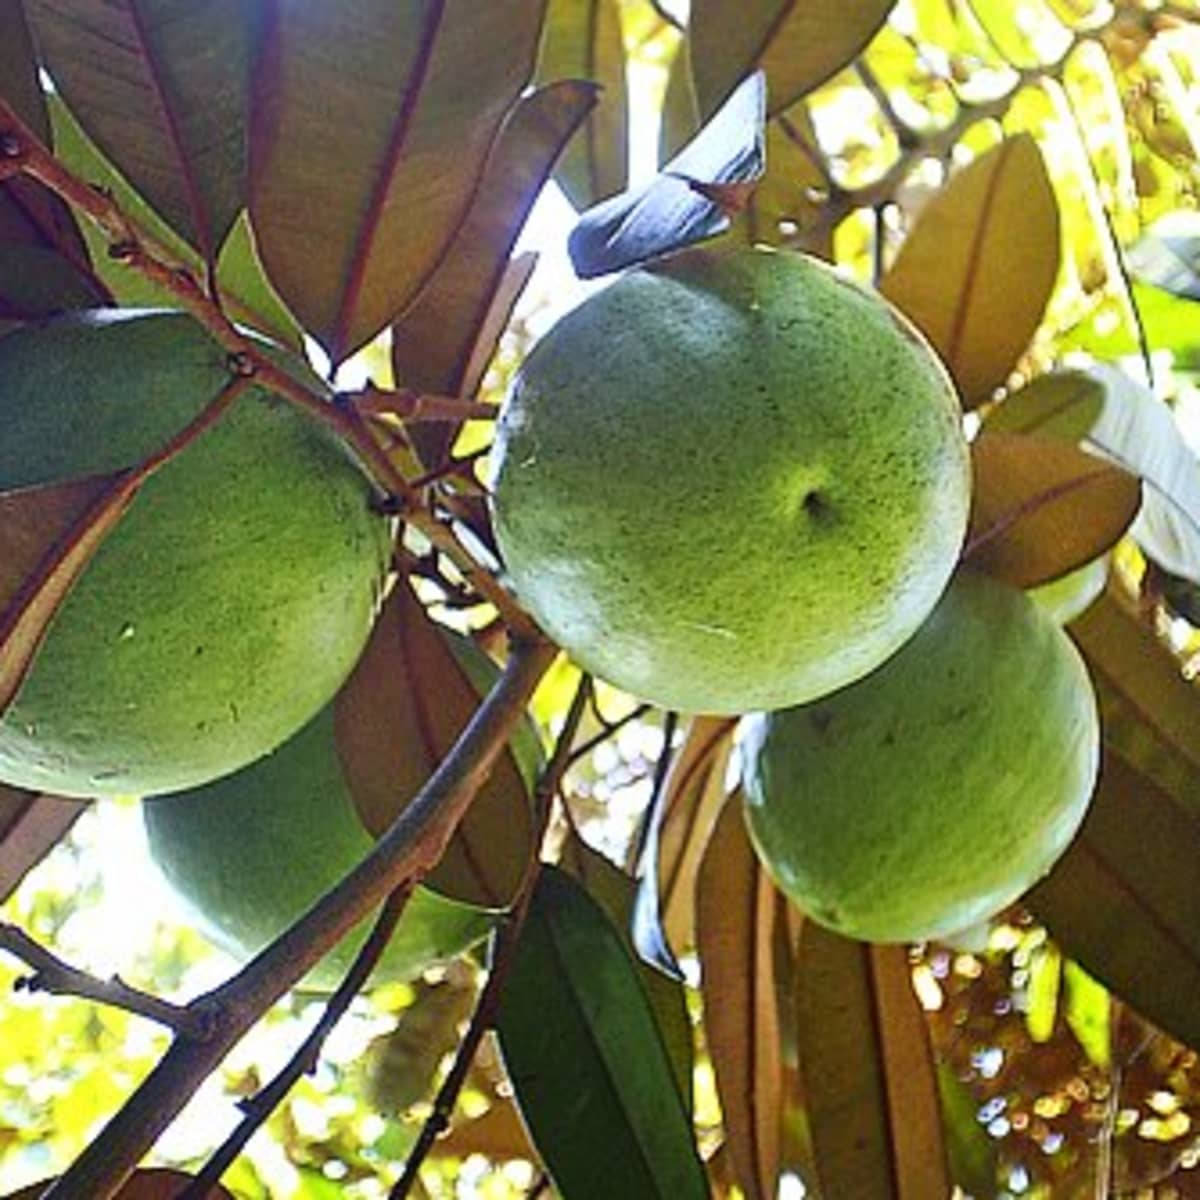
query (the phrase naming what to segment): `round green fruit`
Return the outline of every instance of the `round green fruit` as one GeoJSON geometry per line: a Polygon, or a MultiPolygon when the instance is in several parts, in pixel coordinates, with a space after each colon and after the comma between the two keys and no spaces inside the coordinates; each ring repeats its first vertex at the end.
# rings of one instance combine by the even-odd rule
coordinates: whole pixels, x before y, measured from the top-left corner
{"type": "Polygon", "coordinates": [[[630,272],[563,318],[531,352],[505,402],[497,435],[493,509],[499,546],[519,600],[582,667],[639,696],[687,712],[733,713],[805,702],[861,677],[898,650],[930,611],[951,574],[966,526],[971,478],[958,401],[946,373],[920,334],[891,305],[812,258],[786,251],[694,248],[630,272]]]}
{"type": "Polygon", "coordinates": [[[1045,874],[1070,843],[1089,804],[1099,764],[1099,728],[1095,699],[1085,666],[1067,635],[1020,591],[982,576],[961,572],[915,637],[875,673],[818,702],[748,719],[743,746],[745,809],[749,832],[763,862],[782,890],[816,920],[845,935],[878,942],[916,941],[961,929],[993,915],[1045,874]]]}
{"type": "MultiPolygon", "coordinates": [[[[16,786],[70,796],[161,793],[198,785],[250,762],[284,741],[326,703],[352,668],[366,640],[379,602],[390,543],[388,524],[370,511],[368,480],[324,428],[268,391],[253,386],[211,427],[147,481],[60,608],[12,705],[0,721],[0,779],[16,786]]],[[[0,339],[0,491],[35,488],[128,469],[156,451],[203,410],[231,379],[225,353],[187,314],[161,311],[104,311],[65,317],[0,339]]]]}
{"type": "MultiPolygon", "coordinates": [[[[334,710],[330,705],[280,749],[244,769],[195,791],[144,801],[143,812],[151,854],[165,878],[207,937],[240,961],[248,960],[288,927],[368,853],[373,841],[360,821],[334,749],[334,710]]],[[[412,895],[373,978],[376,983],[410,978],[435,962],[453,957],[486,935],[490,918],[482,911],[419,887],[412,895]]],[[[365,920],[307,975],[304,986],[317,991],[333,991],[349,968],[372,923],[365,920]]]]}

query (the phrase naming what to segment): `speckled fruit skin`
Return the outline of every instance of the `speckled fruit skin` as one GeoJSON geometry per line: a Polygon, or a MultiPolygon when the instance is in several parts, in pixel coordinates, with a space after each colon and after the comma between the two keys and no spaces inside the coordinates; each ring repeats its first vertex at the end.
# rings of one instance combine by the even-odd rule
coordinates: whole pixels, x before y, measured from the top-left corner
{"type": "MultiPolygon", "coordinates": [[[[282,743],[325,704],[357,661],[376,611],[389,549],[388,524],[370,512],[368,482],[342,449],[313,421],[261,389],[250,389],[217,424],[147,482],[116,530],[106,539],[54,620],[26,680],[0,724],[0,780],[20,787],[73,796],[167,792],[201,783],[240,767],[282,743]]],[[[230,379],[224,352],[187,314],[158,311],[111,311],[65,317],[0,339],[0,490],[64,481],[132,466],[157,449],[201,411],[230,379]]]]}
{"type": "MultiPolygon", "coordinates": [[[[282,932],[367,854],[373,842],[357,815],[336,755],[332,706],[326,708],[283,747],[244,769],[195,791],[144,802],[143,813],[151,853],[166,879],[208,938],[241,961],[247,960],[282,932]]],[[[420,888],[415,891],[372,979],[377,983],[411,978],[429,965],[456,955],[485,936],[491,925],[486,913],[420,888]]],[[[358,926],[307,975],[305,987],[328,992],[337,986],[371,927],[368,920],[358,926]]]]}
{"type": "Polygon", "coordinates": [[[886,302],[808,257],[793,252],[701,247],[630,272],[562,319],[531,352],[505,402],[497,438],[493,509],[499,545],[519,599],[580,665],[630,692],[672,709],[726,714],[799,703],[827,693],[867,673],[899,648],[926,617],[950,576],[964,533],[969,503],[969,466],[958,402],[948,376],[920,334],[886,302]]]}
{"type": "Polygon", "coordinates": [[[883,942],[918,941],[968,927],[1002,909],[1046,873],[1071,841],[1088,808],[1099,764],[1099,725],[1094,694],[1082,659],[1062,630],[1020,591],[983,576],[961,571],[920,631],[889,661],[867,678],[815,703],[747,719],[743,744],[745,810],[749,832],[760,857],[779,886],[814,919],[850,937],[883,942]]]}

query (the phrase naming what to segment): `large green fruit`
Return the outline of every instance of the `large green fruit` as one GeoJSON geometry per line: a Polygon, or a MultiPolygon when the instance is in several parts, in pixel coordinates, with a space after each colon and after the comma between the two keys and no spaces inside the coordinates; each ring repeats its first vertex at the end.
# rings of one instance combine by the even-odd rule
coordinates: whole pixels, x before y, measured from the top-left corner
{"type": "MultiPolygon", "coordinates": [[[[333,746],[333,709],[329,706],[283,747],[244,769],[193,792],[145,801],[143,811],[151,853],[167,880],[208,938],[241,961],[249,959],[282,932],[367,854],[373,842],[357,815],[333,746]]],[[[483,911],[417,888],[373,977],[377,982],[409,978],[436,961],[456,955],[484,936],[490,925],[483,911]]],[[[324,992],[336,988],[372,925],[366,920],[347,936],[306,978],[307,986],[324,992]]]]}
{"type": "Polygon", "coordinates": [[[629,273],[569,314],[532,350],[505,403],[497,437],[494,508],[498,542],[518,596],[549,633],[584,667],[639,696],[688,712],[735,712],[795,704],[827,693],[867,673],[897,650],[923,621],[947,583],[961,545],[969,507],[969,467],[958,403],[947,375],[921,336],[889,305],[816,260],[789,252],[697,248],[629,273]]]}
{"type": "MultiPolygon", "coordinates": [[[[366,784],[362,769],[348,770],[346,755],[363,751],[363,741],[339,745],[340,701],[360,677],[357,671],[339,697],[282,747],[241,770],[196,790],[145,801],[143,811],[150,850],[161,871],[209,938],[239,959],[249,959],[289,926],[367,853],[372,843],[354,788],[366,784]]],[[[486,911],[422,887],[415,891],[374,977],[377,982],[409,978],[427,966],[461,952],[486,934],[492,920],[486,911]]],[[[423,720],[386,711],[371,725],[370,740],[388,742],[392,752],[426,764],[429,729],[423,720]]],[[[442,630],[449,651],[477,693],[485,693],[499,674],[496,665],[467,638],[442,630]]],[[[365,921],[310,973],[305,984],[316,990],[331,990],[342,979],[371,924],[365,921]]],[[[541,763],[541,746],[531,724],[521,722],[510,741],[511,755],[527,804],[541,763]]],[[[471,811],[481,814],[499,797],[506,808],[515,799],[498,766],[483,786],[471,811]]],[[[378,818],[379,794],[390,786],[391,818],[411,795],[390,779],[376,781],[367,802],[378,818]]],[[[371,645],[390,637],[388,623],[398,610],[386,610],[371,645]]],[[[521,829],[529,814],[509,811],[510,828],[521,829]]],[[[429,878],[436,885],[442,876],[437,870],[429,878]]],[[[368,647],[360,672],[373,653],[368,647]]]]}
{"type": "Polygon", "coordinates": [[[1083,661],[1062,629],[1021,592],[982,575],[960,572],[923,627],[895,656],[870,676],[818,702],[749,719],[743,745],[747,826],[761,858],[780,887],[813,918],[846,935],[872,941],[914,941],[961,929],[996,913],[1045,874],[1071,841],[1088,807],[1099,763],[1099,726],[1094,696],[1083,661]]]}
{"type": "MultiPolygon", "coordinates": [[[[60,609],[12,706],[0,722],[0,780],[30,789],[75,796],[165,792],[201,784],[250,762],[284,741],[325,704],[349,672],[363,647],[378,605],[390,545],[387,524],[369,510],[369,483],[340,446],[317,423],[261,388],[251,388],[219,421],[147,482],[60,609]]],[[[0,339],[0,492],[127,469],[157,450],[204,408],[230,379],[225,354],[193,319],[182,313],[111,311],[74,315],[0,339]]]]}

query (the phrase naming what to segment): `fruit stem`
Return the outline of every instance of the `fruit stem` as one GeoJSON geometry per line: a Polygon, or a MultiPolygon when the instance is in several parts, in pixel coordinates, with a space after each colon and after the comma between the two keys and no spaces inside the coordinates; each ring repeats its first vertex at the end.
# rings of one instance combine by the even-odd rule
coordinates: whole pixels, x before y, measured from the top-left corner
{"type": "Polygon", "coordinates": [[[510,655],[501,676],[434,773],[362,861],[297,922],[234,977],[187,1006],[213,1014],[213,1034],[203,1042],[180,1036],[130,1099],[60,1179],[44,1195],[44,1200],[109,1200],[202,1083],[264,1012],[397,887],[419,880],[435,865],[522,716],[531,694],[558,652],[545,638],[514,638],[510,655]]]}

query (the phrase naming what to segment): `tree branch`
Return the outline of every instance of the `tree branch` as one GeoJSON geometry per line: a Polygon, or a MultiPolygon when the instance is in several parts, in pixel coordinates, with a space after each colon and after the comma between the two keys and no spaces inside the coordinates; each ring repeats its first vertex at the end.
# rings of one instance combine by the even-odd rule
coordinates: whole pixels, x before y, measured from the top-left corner
{"type": "Polygon", "coordinates": [[[584,674],[577,688],[551,758],[539,779],[535,794],[537,832],[533,842],[533,851],[511,910],[494,935],[489,974],[467,1031],[459,1045],[454,1063],[438,1092],[433,1107],[406,1161],[404,1171],[389,1196],[389,1200],[406,1200],[416,1180],[421,1165],[438,1137],[449,1125],[456,1101],[485,1034],[493,1025],[504,985],[510,972],[520,934],[541,868],[540,855],[555,797],[571,761],[570,751],[591,691],[590,677],[584,674]]]}
{"type": "Polygon", "coordinates": [[[415,885],[410,881],[392,892],[388,897],[367,939],[358,952],[348,972],[328,1002],[319,1020],[292,1057],[268,1084],[241,1104],[245,1117],[176,1200],[204,1200],[254,1133],[271,1114],[299,1078],[315,1069],[321,1047],[354,998],[363,987],[387,946],[415,885]]]}
{"type": "Polygon", "coordinates": [[[0,948],[18,958],[32,970],[32,974],[16,979],[14,990],[73,996],[118,1008],[167,1026],[179,1034],[201,1041],[212,1035],[211,1025],[204,1013],[196,1012],[187,1007],[168,1002],[126,984],[116,975],[106,981],[70,965],[38,943],[16,925],[0,922],[0,948]]]}
{"type": "Polygon", "coordinates": [[[213,1035],[203,1042],[178,1037],[160,1063],[67,1172],[45,1194],[45,1200],[109,1200],[202,1082],[260,1016],[342,938],[360,920],[399,886],[420,879],[440,858],[458,824],[522,715],[530,695],[557,652],[552,643],[540,639],[515,641],[500,678],[430,779],[357,867],[235,977],[187,1007],[212,1014],[213,1035]]]}

